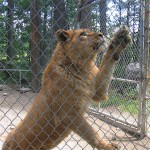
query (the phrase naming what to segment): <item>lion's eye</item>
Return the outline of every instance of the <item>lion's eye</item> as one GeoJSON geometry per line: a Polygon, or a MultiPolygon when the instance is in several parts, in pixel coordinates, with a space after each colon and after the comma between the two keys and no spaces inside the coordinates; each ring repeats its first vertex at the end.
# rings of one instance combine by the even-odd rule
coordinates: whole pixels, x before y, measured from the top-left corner
{"type": "Polygon", "coordinates": [[[86,32],[83,32],[79,35],[82,36],[87,36],[86,32]]]}

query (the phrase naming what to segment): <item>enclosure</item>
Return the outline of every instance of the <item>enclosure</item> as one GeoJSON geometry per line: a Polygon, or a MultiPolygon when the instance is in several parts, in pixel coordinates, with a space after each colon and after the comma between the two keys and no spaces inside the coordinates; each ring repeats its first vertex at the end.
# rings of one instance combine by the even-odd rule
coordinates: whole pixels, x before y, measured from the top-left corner
{"type": "MultiPolygon", "coordinates": [[[[22,120],[28,112],[31,105],[34,99],[41,88],[43,71],[51,59],[55,47],[57,42],[55,34],[58,29],[62,29],[66,30],[73,29],[86,28],[97,32],[101,31],[107,40],[109,42],[115,31],[125,24],[129,29],[129,31],[132,38],[132,41],[126,49],[116,66],[112,81],[109,88],[109,101],[98,103],[92,102],[89,107],[89,111],[85,114],[85,118],[89,123],[102,137],[108,141],[112,141],[120,146],[122,150],[150,150],[150,70],[149,39],[150,34],[149,30],[150,26],[150,4],[149,0],[64,0],[1,0],[0,3],[0,74],[0,149],[1,149],[7,135],[22,120]]],[[[53,149],[70,150],[88,150],[93,149],[85,140],[73,132],[56,147],[53,149]]],[[[101,62],[104,51],[98,54],[96,61],[97,65],[101,62]]]]}

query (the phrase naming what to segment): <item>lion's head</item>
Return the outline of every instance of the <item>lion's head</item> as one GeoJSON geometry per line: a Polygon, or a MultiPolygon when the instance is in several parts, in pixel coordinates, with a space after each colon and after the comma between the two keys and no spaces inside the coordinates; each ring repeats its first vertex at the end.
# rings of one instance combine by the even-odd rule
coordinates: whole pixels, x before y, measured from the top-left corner
{"type": "Polygon", "coordinates": [[[71,59],[73,56],[77,58],[87,59],[93,57],[95,57],[97,53],[98,53],[103,50],[106,49],[107,45],[104,38],[103,34],[100,32],[94,32],[86,29],[70,30],[61,30],[61,29],[56,32],[56,36],[58,41],[58,44],[62,46],[69,57],[70,55],[71,59]]]}

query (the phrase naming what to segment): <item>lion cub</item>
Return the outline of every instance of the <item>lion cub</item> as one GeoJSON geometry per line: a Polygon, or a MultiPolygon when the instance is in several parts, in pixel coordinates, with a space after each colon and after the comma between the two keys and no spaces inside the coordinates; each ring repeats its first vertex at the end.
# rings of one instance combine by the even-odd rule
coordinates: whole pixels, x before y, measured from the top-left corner
{"type": "Polygon", "coordinates": [[[117,31],[107,47],[100,66],[98,68],[95,64],[97,54],[106,46],[104,38],[102,33],[93,32],[85,29],[73,30],[58,30],[56,34],[58,42],[50,62],[44,71],[41,89],[34,102],[29,112],[22,122],[8,135],[4,144],[2,150],[46,150],[54,148],[56,146],[73,131],[84,139],[94,148],[108,150],[115,150],[120,149],[114,144],[105,142],[89,124],[84,117],[84,115],[89,103],[93,100],[99,102],[108,99],[107,94],[113,71],[117,61],[119,58],[121,53],[131,40],[128,29],[124,26],[117,31]]]}

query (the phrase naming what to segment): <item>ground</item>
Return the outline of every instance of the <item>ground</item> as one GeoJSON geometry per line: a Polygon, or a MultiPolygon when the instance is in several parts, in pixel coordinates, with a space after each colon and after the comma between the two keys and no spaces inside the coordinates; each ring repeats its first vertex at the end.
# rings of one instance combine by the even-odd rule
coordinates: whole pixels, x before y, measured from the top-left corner
{"type": "MultiPolygon", "coordinates": [[[[36,95],[37,94],[30,91],[25,93],[21,93],[20,91],[17,91],[18,88],[14,86],[0,86],[0,138],[0,150],[7,134],[14,128],[14,126],[18,124],[18,122],[22,120],[27,113],[29,108],[31,105],[33,100],[36,95]]],[[[108,140],[108,139],[114,142],[119,144],[122,147],[121,150],[150,150],[150,138],[146,137],[142,140],[138,140],[125,133],[120,129],[107,124],[100,120],[92,116],[86,115],[88,122],[100,133],[104,139],[108,140]]],[[[59,146],[53,149],[55,150],[92,150],[92,147],[89,145],[82,139],[77,135],[72,132],[72,134],[62,142],[58,145],[59,146]]]]}

